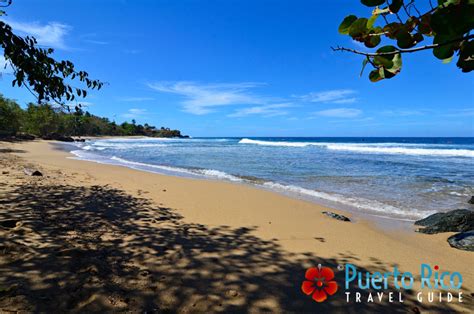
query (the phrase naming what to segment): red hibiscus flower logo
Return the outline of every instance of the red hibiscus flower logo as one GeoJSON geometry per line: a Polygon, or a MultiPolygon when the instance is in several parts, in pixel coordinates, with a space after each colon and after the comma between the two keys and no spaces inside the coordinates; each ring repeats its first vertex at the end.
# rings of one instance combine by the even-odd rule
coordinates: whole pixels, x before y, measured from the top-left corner
{"type": "Polygon", "coordinates": [[[313,300],[317,302],[322,302],[326,300],[328,295],[332,295],[336,293],[338,288],[336,281],[334,281],[334,273],[331,268],[327,267],[322,267],[319,263],[318,268],[313,267],[306,270],[305,276],[306,280],[302,284],[301,288],[303,292],[307,295],[312,295],[313,300]]]}

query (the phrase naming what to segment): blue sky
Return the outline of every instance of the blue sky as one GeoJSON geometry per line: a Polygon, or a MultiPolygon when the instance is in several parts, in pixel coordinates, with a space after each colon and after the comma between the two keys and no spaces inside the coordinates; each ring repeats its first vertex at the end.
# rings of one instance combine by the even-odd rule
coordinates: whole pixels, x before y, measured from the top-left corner
{"type": "MultiPolygon", "coordinates": [[[[55,48],[57,57],[71,60],[80,68],[89,72],[90,76],[109,83],[103,90],[91,93],[85,101],[91,113],[108,117],[120,122],[134,118],[139,122],[175,128],[193,136],[474,136],[474,75],[461,73],[453,63],[443,65],[428,51],[404,56],[402,74],[391,80],[371,84],[365,75],[359,79],[362,57],[344,53],[331,52],[330,46],[339,45],[358,48],[348,37],[339,35],[336,30],[344,16],[354,13],[360,16],[369,14],[370,9],[360,5],[358,1],[292,1],[272,0],[182,1],[178,0],[134,1],[51,0],[47,2],[16,0],[8,10],[7,21],[20,33],[34,35],[42,45],[55,48]]],[[[6,69],[0,82],[1,92],[8,97],[15,98],[23,105],[35,99],[25,90],[11,88],[11,75],[6,69]]]]}

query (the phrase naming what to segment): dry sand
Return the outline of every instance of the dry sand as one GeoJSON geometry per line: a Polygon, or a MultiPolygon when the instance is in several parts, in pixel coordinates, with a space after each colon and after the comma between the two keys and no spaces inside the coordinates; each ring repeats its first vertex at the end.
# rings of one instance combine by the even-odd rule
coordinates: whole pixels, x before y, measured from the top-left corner
{"type": "MultiPolygon", "coordinates": [[[[450,248],[446,240],[452,233],[427,235],[394,228],[383,230],[369,221],[341,222],[321,214],[325,207],[240,184],[173,177],[138,171],[132,169],[71,159],[69,153],[55,149],[47,141],[1,144],[0,205],[0,221],[11,220],[13,224],[0,229],[0,310],[49,311],[56,309],[64,311],[129,311],[252,312],[325,312],[396,311],[447,312],[472,310],[474,285],[473,253],[450,248]],[[419,275],[421,263],[439,265],[441,271],[460,272],[463,277],[463,303],[416,302],[417,284],[412,291],[404,291],[404,303],[347,303],[343,287],[344,271],[337,270],[337,265],[351,263],[365,271],[392,271],[393,267],[419,275]],[[334,268],[340,291],[323,303],[317,303],[300,291],[306,268],[320,264],[334,268]],[[23,174],[23,166],[29,164],[39,169],[46,175],[42,177],[28,177],[23,174]]],[[[329,209],[334,212],[350,216],[345,212],[329,209]]]]}

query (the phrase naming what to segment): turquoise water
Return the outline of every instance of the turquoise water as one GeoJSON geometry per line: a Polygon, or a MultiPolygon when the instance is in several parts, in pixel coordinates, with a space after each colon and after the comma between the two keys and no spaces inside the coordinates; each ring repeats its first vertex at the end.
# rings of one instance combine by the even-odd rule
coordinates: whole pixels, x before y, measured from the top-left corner
{"type": "Polygon", "coordinates": [[[435,212],[468,207],[467,201],[474,192],[474,138],[213,138],[167,139],[139,138],[133,139],[94,140],[76,144],[78,148],[73,151],[77,158],[104,163],[116,164],[147,171],[183,176],[224,180],[255,185],[282,193],[338,207],[351,209],[370,214],[405,219],[417,219],[435,212]]]}

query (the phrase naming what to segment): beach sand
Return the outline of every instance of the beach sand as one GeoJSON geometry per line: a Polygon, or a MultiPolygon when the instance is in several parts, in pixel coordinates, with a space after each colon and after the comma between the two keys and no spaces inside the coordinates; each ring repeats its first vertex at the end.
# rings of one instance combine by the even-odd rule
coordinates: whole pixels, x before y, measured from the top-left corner
{"type": "Polygon", "coordinates": [[[353,222],[343,222],[325,216],[320,212],[327,210],[352,217],[347,213],[241,184],[167,176],[121,167],[71,159],[68,152],[57,149],[46,140],[16,143],[0,143],[0,221],[8,221],[0,230],[0,310],[49,311],[142,311],[223,312],[344,312],[379,311],[390,312],[468,312],[473,309],[474,276],[474,253],[451,248],[446,240],[452,233],[429,235],[393,228],[383,229],[372,222],[356,216],[353,222]],[[423,303],[417,302],[416,297],[419,287],[417,282],[412,290],[403,292],[403,303],[387,301],[367,303],[364,291],[361,303],[355,303],[354,296],[347,304],[344,286],[344,271],[336,268],[347,263],[355,264],[361,272],[391,272],[393,267],[419,275],[421,264],[439,265],[440,271],[459,272],[463,275],[463,303],[427,302],[425,294],[423,303]],[[319,264],[333,268],[340,290],[323,303],[317,303],[300,291],[305,269],[319,264]],[[43,172],[44,177],[29,177],[22,172],[26,164],[43,172]]]}

